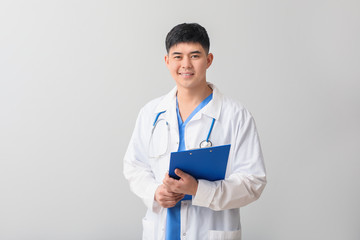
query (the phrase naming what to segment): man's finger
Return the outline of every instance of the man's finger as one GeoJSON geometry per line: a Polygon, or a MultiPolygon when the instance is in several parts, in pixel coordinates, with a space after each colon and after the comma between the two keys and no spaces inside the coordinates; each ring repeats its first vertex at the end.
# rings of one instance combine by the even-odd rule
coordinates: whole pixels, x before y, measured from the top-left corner
{"type": "Polygon", "coordinates": [[[169,186],[173,185],[176,180],[168,176],[164,178],[163,183],[164,185],[169,186]]]}
{"type": "Polygon", "coordinates": [[[175,174],[179,176],[180,178],[184,178],[185,177],[189,175],[187,174],[181,170],[179,169],[175,169],[175,174]]]}

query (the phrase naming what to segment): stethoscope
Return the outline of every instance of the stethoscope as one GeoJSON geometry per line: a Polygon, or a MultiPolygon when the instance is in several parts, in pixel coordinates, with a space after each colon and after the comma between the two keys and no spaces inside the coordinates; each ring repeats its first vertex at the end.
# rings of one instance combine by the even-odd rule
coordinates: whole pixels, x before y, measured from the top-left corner
{"type": "Polygon", "coordinates": [[[210,136],[215,122],[215,118],[213,118],[208,134],[206,140],[202,140],[204,141],[200,142],[199,147],[201,148],[212,147],[212,143],[209,139],[210,136]]]}
{"type": "MultiPolygon", "coordinates": [[[[212,132],[215,121],[215,118],[213,118],[208,134],[206,139],[200,142],[199,147],[201,148],[212,147],[212,143],[209,139],[212,132]]],[[[159,112],[156,116],[153,125],[152,134],[152,136],[154,132],[158,122],[159,122],[158,120],[161,114],[165,113],[167,111],[161,111],[163,112],[159,112]]],[[[170,131],[168,122],[166,122],[167,128],[168,126],[168,131],[170,131]]]]}

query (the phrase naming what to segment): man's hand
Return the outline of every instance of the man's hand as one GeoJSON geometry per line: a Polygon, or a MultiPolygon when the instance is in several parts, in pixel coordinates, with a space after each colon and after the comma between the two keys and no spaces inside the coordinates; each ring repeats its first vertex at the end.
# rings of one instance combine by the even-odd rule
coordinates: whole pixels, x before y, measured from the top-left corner
{"type": "Polygon", "coordinates": [[[185,194],[191,195],[195,195],[197,191],[198,185],[198,183],[196,179],[190,175],[184,172],[179,169],[175,169],[175,174],[181,178],[178,180],[171,178],[167,173],[163,181],[163,183],[169,192],[185,194]]]}
{"type": "Polygon", "coordinates": [[[170,208],[175,206],[177,202],[178,202],[186,195],[179,193],[169,192],[166,187],[162,184],[157,189],[155,193],[155,197],[154,198],[162,207],[166,208],[170,208]]]}

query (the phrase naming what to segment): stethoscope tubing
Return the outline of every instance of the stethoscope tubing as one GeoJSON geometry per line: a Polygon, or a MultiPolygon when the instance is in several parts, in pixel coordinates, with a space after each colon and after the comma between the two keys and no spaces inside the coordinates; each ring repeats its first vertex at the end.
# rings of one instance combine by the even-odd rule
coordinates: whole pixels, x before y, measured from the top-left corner
{"type": "Polygon", "coordinates": [[[161,112],[160,112],[156,115],[155,120],[153,124],[153,128],[154,127],[158,119],[161,114],[166,112],[166,110],[161,112]]]}
{"type": "Polygon", "coordinates": [[[206,139],[206,142],[209,142],[209,138],[211,134],[215,121],[215,118],[213,118],[212,122],[208,135],[206,139]]]}

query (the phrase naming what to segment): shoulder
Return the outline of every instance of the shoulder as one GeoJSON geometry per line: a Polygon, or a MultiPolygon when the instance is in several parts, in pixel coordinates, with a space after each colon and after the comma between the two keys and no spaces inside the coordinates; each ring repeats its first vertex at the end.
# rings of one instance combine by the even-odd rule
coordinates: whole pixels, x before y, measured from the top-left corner
{"type": "Polygon", "coordinates": [[[147,103],[141,108],[141,112],[142,112],[145,114],[155,114],[163,111],[168,109],[171,104],[175,98],[177,89],[175,86],[171,91],[164,95],[156,98],[152,100],[147,103]]]}
{"type": "Polygon", "coordinates": [[[164,102],[164,98],[165,99],[167,95],[162,95],[164,96],[161,96],[151,100],[141,107],[139,114],[139,118],[144,120],[147,121],[148,121],[155,118],[156,115],[159,111],[159,105],[164,102]]]}
{"type": "Polygon", "coordinates": [[[141,112],[153,112],[155,111],[157,107],[163,99],[166,96],[160,96],[162,97],[158,97],[154,99],[153,99],[145,104],[141,109],[141,112]]]}
{"type": "Polygon", "coordinates": [[[246,118],[252,118],[252,116],[250,112],[244,105],[244,104],[239,101],[227,96],[223,95],[222,98],[222,108],[221,115],[225,117],[227,116],[231,117],[230,116],[237,118],[245,119],[246,118]]]}

